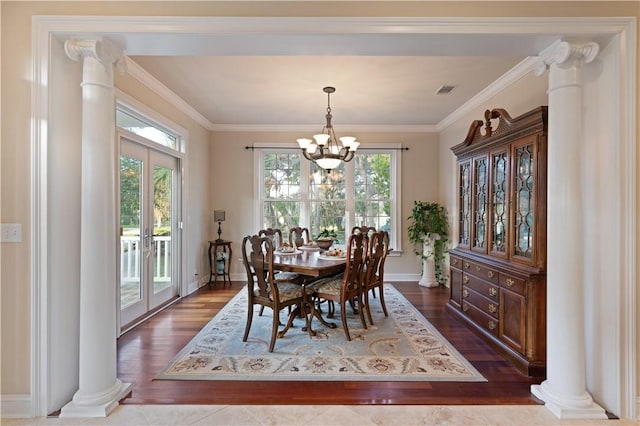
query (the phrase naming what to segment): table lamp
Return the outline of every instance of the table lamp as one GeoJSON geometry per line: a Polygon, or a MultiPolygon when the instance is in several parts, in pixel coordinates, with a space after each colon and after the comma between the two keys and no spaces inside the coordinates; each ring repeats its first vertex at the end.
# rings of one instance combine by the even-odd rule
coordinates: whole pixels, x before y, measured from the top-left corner
{"type": "Polygon", "coordinates": [[[218,224],[218,231],[217,229],[218,239],[215,241],[219,242],[223,241],[221,237],[221,232],[222,234],[221,227],[221,222],[225,221],[225,211],[223,210],[215,210],[214,213],[214,221],[219,223],[218,224]]]}

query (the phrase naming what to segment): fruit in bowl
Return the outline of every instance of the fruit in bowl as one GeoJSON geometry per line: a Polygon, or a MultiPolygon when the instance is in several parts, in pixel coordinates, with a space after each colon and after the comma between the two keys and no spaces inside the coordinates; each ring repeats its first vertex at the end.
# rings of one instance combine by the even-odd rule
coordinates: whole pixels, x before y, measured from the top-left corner
{"type": "Polygon", "coordinates": [[[333,245],[334,239],[333,237],[321,237],[315,240],[315,244],[319,247],[324,250],[327,250],[333,245]]]}

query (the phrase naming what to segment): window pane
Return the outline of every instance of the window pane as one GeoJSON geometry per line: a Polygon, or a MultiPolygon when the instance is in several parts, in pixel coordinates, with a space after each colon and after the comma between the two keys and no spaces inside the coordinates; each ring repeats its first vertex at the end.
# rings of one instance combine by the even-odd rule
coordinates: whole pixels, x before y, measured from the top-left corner
{"type": "Polygon", "coordinates": [[[300,177],[300,154],[280,153],[264,153],[264,161],[263,193],[265,200],[263,207],[263,228],[279,228],[285,237],[288,233],[290,228],[296,226],[300,223],[300,202],[301,198],[300,177]]]}
{"type": "Polygon", "coordinates": [[[116,111],[116,122],[118,127],[122,128],[159,144],[173,149],[177,149],[177,137],[149,123],[122,110],[118,109],[116,111]]]}
{"type": "Polygon", "coordinates": [[[336,243],[344,243],[345,239],[345,201],[323,201],[311,202],[311,221],[310,232],[313,238],[317,237],[320,232],[325,229],[335,231],[337,236],[336,243]]]}
{"type": "Polygon", "coordinates": [[[391,155],[387,153],[377,154],[364,153],[354,156],[355,167],[354,184],[355,200],[355,226],[372,226],[379,230],[391,231],[391,212],[392,204],[390,199],[391,189],[391,155]]]}
{"type": "Polygon", "coordinates": [[[310,199],[321,200],[327,200],[344,199],[346,194],[345,187],[345,181],[344,177],[345,173],[345,163],[341,163],[340,166],[328,173],[323,169],[319,168],[315,163],[311,163],[311,174],[309,178],[310,190],[310,199]]]}

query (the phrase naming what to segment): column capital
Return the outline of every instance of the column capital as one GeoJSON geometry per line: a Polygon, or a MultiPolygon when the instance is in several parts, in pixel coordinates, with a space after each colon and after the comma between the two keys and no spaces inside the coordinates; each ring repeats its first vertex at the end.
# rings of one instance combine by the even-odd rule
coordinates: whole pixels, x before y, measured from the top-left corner
{"type": "Polygon", "coordinates": [[[581,43],[575,43],[564,41],[558,41],[541,52],[535,65],[535,72],[536,76],[542,75],[552,63],[561,66],[578,66],[584,63],[589,63],[593,61],[599,52],[599,45],[592,41],[581,43]]]}
{"type": "Polygon", "coordinates": [[[90,57],[97,60],[107,67],[115,65],[121,73],[126,70],[126,62],[124,59],[123,49],[108,39],[97,39],[79,40],[71,39],[65,41],[64,46],[65,51],[68,57],[73,60],[78,61],[82,58],[90,57]]]}

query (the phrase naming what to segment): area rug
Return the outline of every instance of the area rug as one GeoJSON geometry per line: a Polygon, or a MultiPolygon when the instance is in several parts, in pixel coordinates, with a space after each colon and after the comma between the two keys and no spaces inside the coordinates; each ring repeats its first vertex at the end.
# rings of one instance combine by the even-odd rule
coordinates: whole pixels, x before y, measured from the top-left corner
{"type": "MultiPolygon", "coordinates": [[[[313,328],[318,334],[312,338],[300,329],[304,326],[304,319],[296,319],[294,326],[283,338],[277,338],[273,354],[268,352],[272,313],[268,308],[261,317],[255,312],[248,342],[242,342],[246,319],[247,299],[246,288],[241,290],[173,359],[156,378],[160,379],[181,380],[322,381],[487,381],[484,377],[451,345],[397,289],[387,284],[384,288],[389,317],[384,316],[378,299],[371,299],[371,306],[374,325],[363,329],[358,317],[348,308],[348,324],[353,341],[347,341],[340,323],[339,306],[336,306],[336,317],[330,320],[339,326],[335,329],[328,329],[314,319],[313,328]]],[[[286,322],[286,310],[280,314],[282,323],[286,322]]]]}

